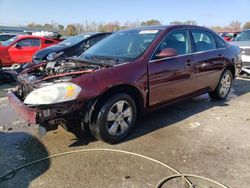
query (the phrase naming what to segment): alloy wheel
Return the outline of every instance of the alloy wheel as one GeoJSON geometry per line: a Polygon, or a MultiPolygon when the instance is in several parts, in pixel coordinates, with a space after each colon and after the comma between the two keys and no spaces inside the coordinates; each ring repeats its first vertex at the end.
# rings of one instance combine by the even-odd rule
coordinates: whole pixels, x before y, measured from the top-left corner
{"type": "Polygon", "coordinates": [[[232,79],[230,75],[231,74],[225,73],[227,74],[224,74],[221,80],[220,84],[219,95],[220,93],[221,97],[225,97],[228,93],[230,90],[231,85],[232,83],[232,79]]]}
{"type": "Polygon", "coordinates": [[[109,134],[113,136],[118,136],[122,134],[128,130],[131,125],[133,118],[133,110],[131,106],[127,101],[123,100],[119,100],[111,107],[107,115],[107,129],[109,134]]]}

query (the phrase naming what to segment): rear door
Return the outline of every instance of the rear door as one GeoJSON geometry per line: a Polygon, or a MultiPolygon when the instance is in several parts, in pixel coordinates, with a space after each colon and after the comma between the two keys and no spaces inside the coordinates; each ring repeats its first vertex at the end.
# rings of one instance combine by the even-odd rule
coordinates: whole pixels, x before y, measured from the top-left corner
{"type": "Polygon", "coordinates": [[[17,63],[21,63],[32,62],[32,57],[36,51],[40,50],[41,48],[41,40],[38,38],[25,38],[27,39],[22,39],[20,40],[9,48],[8,52],[12,62],[17,63]]]}
{"type": "Polygon", "coordinates": [[[149,77],[149,87],[150,91],[149,98],[149,105],[152,106],[165,102],[167,102],[192,93],[195,89],[195,84],[192,79],[193,73],[193,57],[190,53],[192,52],[190,39],[189,35],[189,31],[186,29],[178,29],[166,35],[166,36],[155,51],[148,65],[149,77]],[[165,58],[161,59],[157,59],[156,56],[159,52],[167,48],[173,48],[177,51],[177,55],[173,57],[165,58]]]}
{"type": "Polygon", "coordinates": [[[202,90],[208,90],[212,88],[213,87],[215,87],[218,81],[222,70],[225,64],[224,51],[226,46],[222,47],[224,46],[219,47],[217,41],[216,36],[212,33],[208,31],[199,29],[192,29],[191,32],[191,36],[195,51],[195,72],[194,76],[196,88],[197,91],[202,90]]]}

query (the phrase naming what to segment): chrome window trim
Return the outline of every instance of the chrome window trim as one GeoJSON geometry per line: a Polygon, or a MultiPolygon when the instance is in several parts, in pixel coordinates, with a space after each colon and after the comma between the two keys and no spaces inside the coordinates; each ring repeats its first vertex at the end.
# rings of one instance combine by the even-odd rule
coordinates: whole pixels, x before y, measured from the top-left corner
{"type": "Polygon", "coordinates": [[[220,48],[204,51],[194,52],[186,54],[178,55],[176,56],[163,58],[154,60],[150,60],[149,63],[154,62],[165,60],[174,58],[179,57],[191,55],[200,54],[205,52],[209,52],[219,50],[217,49],[222,50],[228,48],[226,47],[224,48],[220,48]]]}
{"type": "MultiPolygon", "coordinates": [[[[217,42],[216,44],[217,48],[215,49],[203,51],[196,52],[186,53],[188,54],[183,54],[171,57],[162,58],[160,59],[156,59],[152,60],[152,58],[154,54],[158,48],[161,44],[163,40],[167,37],[167,35],[173,32],[174,31],[183,30],[185,29],[189,31],[187,32],[191,32],[192,29],[202,30],[210,33],[213,35],[215,35],[211,32],[203,29],[198,28],[200,29],[194,28],[178,28],[180,29],[175,29],[173,30],[165,36],[164,37],[157,46],[154,51],[150,57],[149,63],[154,62],[165,60],[171,59],[175,58],[180,57],[191,55],[199,54],[201,53],[214,51],[219,50],[223,50],[227,48],[228,48],[228,44],[226,44],[226,47],[220,48],[217,46],[217,42]]],[[[214,39],[215,41],[216,43],[216,39],[214,39]]]]}

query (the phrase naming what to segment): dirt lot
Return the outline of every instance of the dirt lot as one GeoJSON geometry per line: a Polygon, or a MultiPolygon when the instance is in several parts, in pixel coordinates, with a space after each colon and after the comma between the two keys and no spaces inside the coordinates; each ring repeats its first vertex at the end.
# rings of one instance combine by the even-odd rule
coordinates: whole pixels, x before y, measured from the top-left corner
{"type": "MultiPolygon", "coordinates": [[[[124,142],[116,145],[109,145],[91,138],[84,138],[78,141],[72,134],[60,129],[49,133],[42,139],[38,139],[35,126],[29,126],[19,118],[8,105],[5,88],[12,87],[7,85],[1,86],[0,97],[0,176],[7,171],[33,160],[48,156],[53,154],[81,149],[100,148],[106,148],[119,149],[139,153],[161,161],[175,168],[183,173],[189,173],[203,176],[213,179],[233,188],[248,188],[250,184],[250,95],[250,80],[244,79],[237,79],[234,84],[229,100],[224,102],[212,101],[205,95],[173,105],[141,118],[133,132],[124,142]]],[[[51,188],[58,187],[133,187],[153,187],[161,178],[173,174],[173,172],[155,163],[139,158],[123,154],[107,152],[90,152],[86,153],[79,153],[51,159],[24,169],[15,174],[12,179],[0,183],[0,187],[18,187],[22,188],[31,187],[51,188]]]]}

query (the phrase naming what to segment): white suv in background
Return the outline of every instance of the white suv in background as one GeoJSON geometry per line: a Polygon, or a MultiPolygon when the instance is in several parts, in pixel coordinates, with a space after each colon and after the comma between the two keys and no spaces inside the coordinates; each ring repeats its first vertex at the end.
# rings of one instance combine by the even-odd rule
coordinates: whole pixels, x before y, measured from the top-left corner
{"type": "Polygon", "coordinates": [[[247,74],[247,76],[250,76],[250,29],[243,31],[236,36],[231,43],[240,47],[241,51],[242,62],[243,64],[242,73],[240,74],[247,74]]]}

